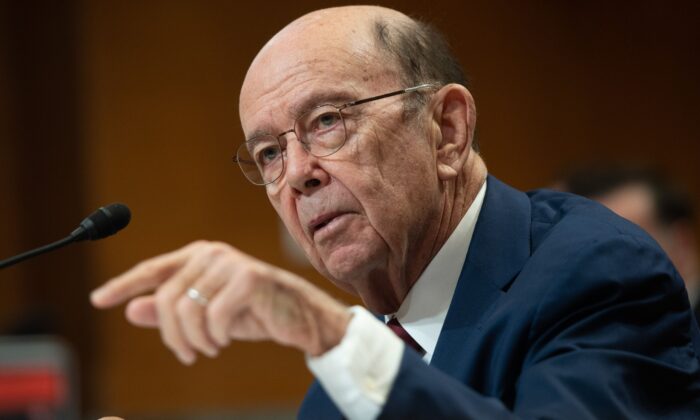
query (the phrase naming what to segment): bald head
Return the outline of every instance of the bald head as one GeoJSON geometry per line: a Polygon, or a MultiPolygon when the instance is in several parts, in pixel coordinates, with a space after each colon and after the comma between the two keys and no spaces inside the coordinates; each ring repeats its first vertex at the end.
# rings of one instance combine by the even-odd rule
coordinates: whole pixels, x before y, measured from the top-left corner
{"type": "Polygon", "coordinates": [[[269,54],[273,54],[280,48],[285,50],[291,45],[318,46],[327,46],[341,48],[346,47],[355,49],[359,52],[370,54],[376,57],[377,50],[373,40],[374,26],[378,21],[387,24],[408,26],[412,24],[413,20],[398,11],[378,6],[346,6],[324,9],[312,12],[297,19],[289,24],[275,35],[261,50],[251,66],[252,70],[258,61],[262,60],[269,54]]]}
{"type": "Polygon", "coordinates": [[[376,20],[407,21],[411,19],[396,11],[376,6],[349,6],[314,11],[297,19],[278,32],[261,50],[255,58],[248,71],[241,92],[241,108],[245,107],[251,99],[251,94],[257,94],[260,87],[266,92],[283,82],[291,73],[279,72],[280,66],[287,66],[293,73],[304,71],[310,73],[315,65],[326,59],[342,60],[342,64],[356,67],[362,72],[365,80],[376,75],[367,69],[369,63],[375,63],[381,58],[372,37],[372,25],[376,20]],[[281,73],[281,77],[270,78],[270,72],[281,73]],[[256,87],[256,92],[252,93],[250,87],[256,87]]]}
{"type": "MultiPolygon", "coordinates": [[[[361,63],[380,63],[404,86],[412,86],[424,83],[434,83],[440,85],[455,83],[467,86],[467,81],[459,63],[452,53],[445,38],[431,25],[413,19],[395,10],[377,6],[346,6],[318,10],[298,18],[280,31],[263,47],[250,66],[241,93],[241,102],[246,99],[248,83],[261,68],[273,66],[288,54],[293,56],[302,48],[314,49],[323,57],[324,50],[347,49],[361,63]]],[[[423,104],[425,96],[419,94],[411,97],[415,104],[423,104]]],[[[366,80],[373,75],[366,71],[362,78],[366,80]]]]}
{"type": "Polygon", "coordinates": [[[377,6],[345,6],[318,10],[307,14],[290,23],[273,37],[260,52],[263,53],[267,48],[301,34],[308,33],[312,34],[309,41],[319,41],[318,37],[327,38],[343,43],[362,37],[371,37],[371,26],[376,22],[386,22],[395,25],[409,25],[414,21],[404,14],[395,10],[377,6]]]}

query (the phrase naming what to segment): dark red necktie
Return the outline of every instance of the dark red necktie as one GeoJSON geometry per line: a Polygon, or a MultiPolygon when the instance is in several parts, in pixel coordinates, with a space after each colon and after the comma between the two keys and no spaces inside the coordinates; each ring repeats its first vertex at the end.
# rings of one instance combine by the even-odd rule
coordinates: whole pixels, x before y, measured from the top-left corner
{"type": "Polygon", "coordinates": [[[406,345],[410,347],[420,354],[421,356],[425,354],[425,350],[418,344],[400,324],[396,318],[392,318],[386,324],[400,339],[404,341],[406,345]]]}

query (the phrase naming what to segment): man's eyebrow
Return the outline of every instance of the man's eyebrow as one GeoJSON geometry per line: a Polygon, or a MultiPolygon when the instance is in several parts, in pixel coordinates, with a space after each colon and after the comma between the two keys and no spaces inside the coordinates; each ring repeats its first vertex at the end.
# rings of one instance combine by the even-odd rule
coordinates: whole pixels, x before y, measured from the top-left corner
{"type": "MultiPolygon", "coordinates": [[[[250,152],[251,151],[254,150],[256,145],[261,141],[260,137],[262,136],[260,135],[255,135],[250,138],[251,139],[246,140],[246,146],[250,152]]],[[[266,134],[261,134],[264,135],[266,134]]]]}
{"type": "Polygon", "coordinates": [[[258,129],[251,133],[250,135],[246,136],[246,142],[254,143],[257,142],[257,138],[268,135],[272,135],[269,131],[261,129],[258,129]]]}

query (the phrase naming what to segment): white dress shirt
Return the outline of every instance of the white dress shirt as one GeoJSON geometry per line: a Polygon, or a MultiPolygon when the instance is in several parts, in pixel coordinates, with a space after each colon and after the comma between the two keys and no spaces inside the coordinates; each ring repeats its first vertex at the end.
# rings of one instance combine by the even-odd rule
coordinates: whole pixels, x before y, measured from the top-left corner
{"type": "MultiPolygon", "coordinates": [[[[337,346],[318,357],[306,357],[307,365],[344,416],[349,419],[376,419],[381,412],[399,370],[405,344],[388,328],[363,307],[355,306],[350,309],[353,315],[345,335],[337,346]]],[[[396,317],[401,325],[426,352],[423,359],[430,363],[461,272],[486,192],[486,181],[480,190],[463,218],[413,286],[395,314],[384,318],[396,317]]]]}

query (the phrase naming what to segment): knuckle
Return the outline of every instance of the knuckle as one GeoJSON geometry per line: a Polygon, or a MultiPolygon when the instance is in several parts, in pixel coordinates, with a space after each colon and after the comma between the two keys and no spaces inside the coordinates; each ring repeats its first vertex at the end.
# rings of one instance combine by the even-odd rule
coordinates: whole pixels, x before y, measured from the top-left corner
{"type": "Polygon", "coordinates": [[[199,239],[192,242],[188,245],[188,247],[193,248],[198,248],[202,247],[207,246],[210,242],[206,240],[199,239]]]}
{"type": "Polygon", "coordinates": [[[157,274],[157,270],[155,264],[151,261],[149,260],[138,263],[135,267],[136,271],[147,277],[149,277],[153,276],[157,274]]]}
{"type": "Polygon", "coordinates": [[[220,344],[226,343],[227,335],[227,329],[229,324],[228,320],[230,316],[224,305],[213,305],[207,309],[207,320],[206,324],[211,337],[220,344]]]}
{"type": "Polygon", "coordinates": [[[168,266],[163,264],[161,259],[157,257],[156,258],[148,260],[138,264],[138,273],[142,276],[148,278],[160,278],[168,272],[168,266]]]}
{"type": "Polygon", "coordinates": [[[240,289],[245,294],[252,292],[257,287],[269,276],[256,265],[250,264],[243,266],[237,276],[238,286],[240,289]]]}
{"type": "Polygon", "coordinates": [[[235,251],[235,249],[227,243],[219,241],[212,241],[214,242],[210,242],[211,246],[214,248],[223,252],[230,252],[235,251]]]}
{"type": "Polygon", "coordinates": [[[211,242],[207,247],[207,255],[212,259],[219,260],[223,259],[227,257],[235,257],[235,253],[231,251],[234,249],[224,243],[220,242],[211,242]]]}
{"type": "Polygon", "coordinates": [[[221,284],[227,280],[229,280],[229,275],[234,271],[236,266],[234,262],[227,258],[218,258],[207,266],[204,276],[209,278],[213,284],[221,284]]]}
{"type": "Polygon", "coordinates": [[[185,322],[189,320],[189,318],[195,316],[197,312],[197,308],[195,307],[196,303],[186,296],[181,296],[177,301],[175,305],[175,309],[178,315],[180,315],[185,322]]]}
{"type": "Polygon", "coordinates": [[[207,307],[206,313],[206,317],[208,322],[212,327],[216,327],[221,325],[225,321],[226,317],[226,313],[225,306],[215,302],[207,307]]]}
{"type": "Polygon", "coordinates": [[[243,285],[259,277],[259,273],[256,267],[251,264],[244,264],[239,269],[238,275],[243,285]]]}
{"type": "Polygon", "coordinates": [[[160,309],[171,306],[173,299],[172,292],[167,288],[161,288],[156,291],[155,296],[155,300],[156,306],[160,309]]]}

